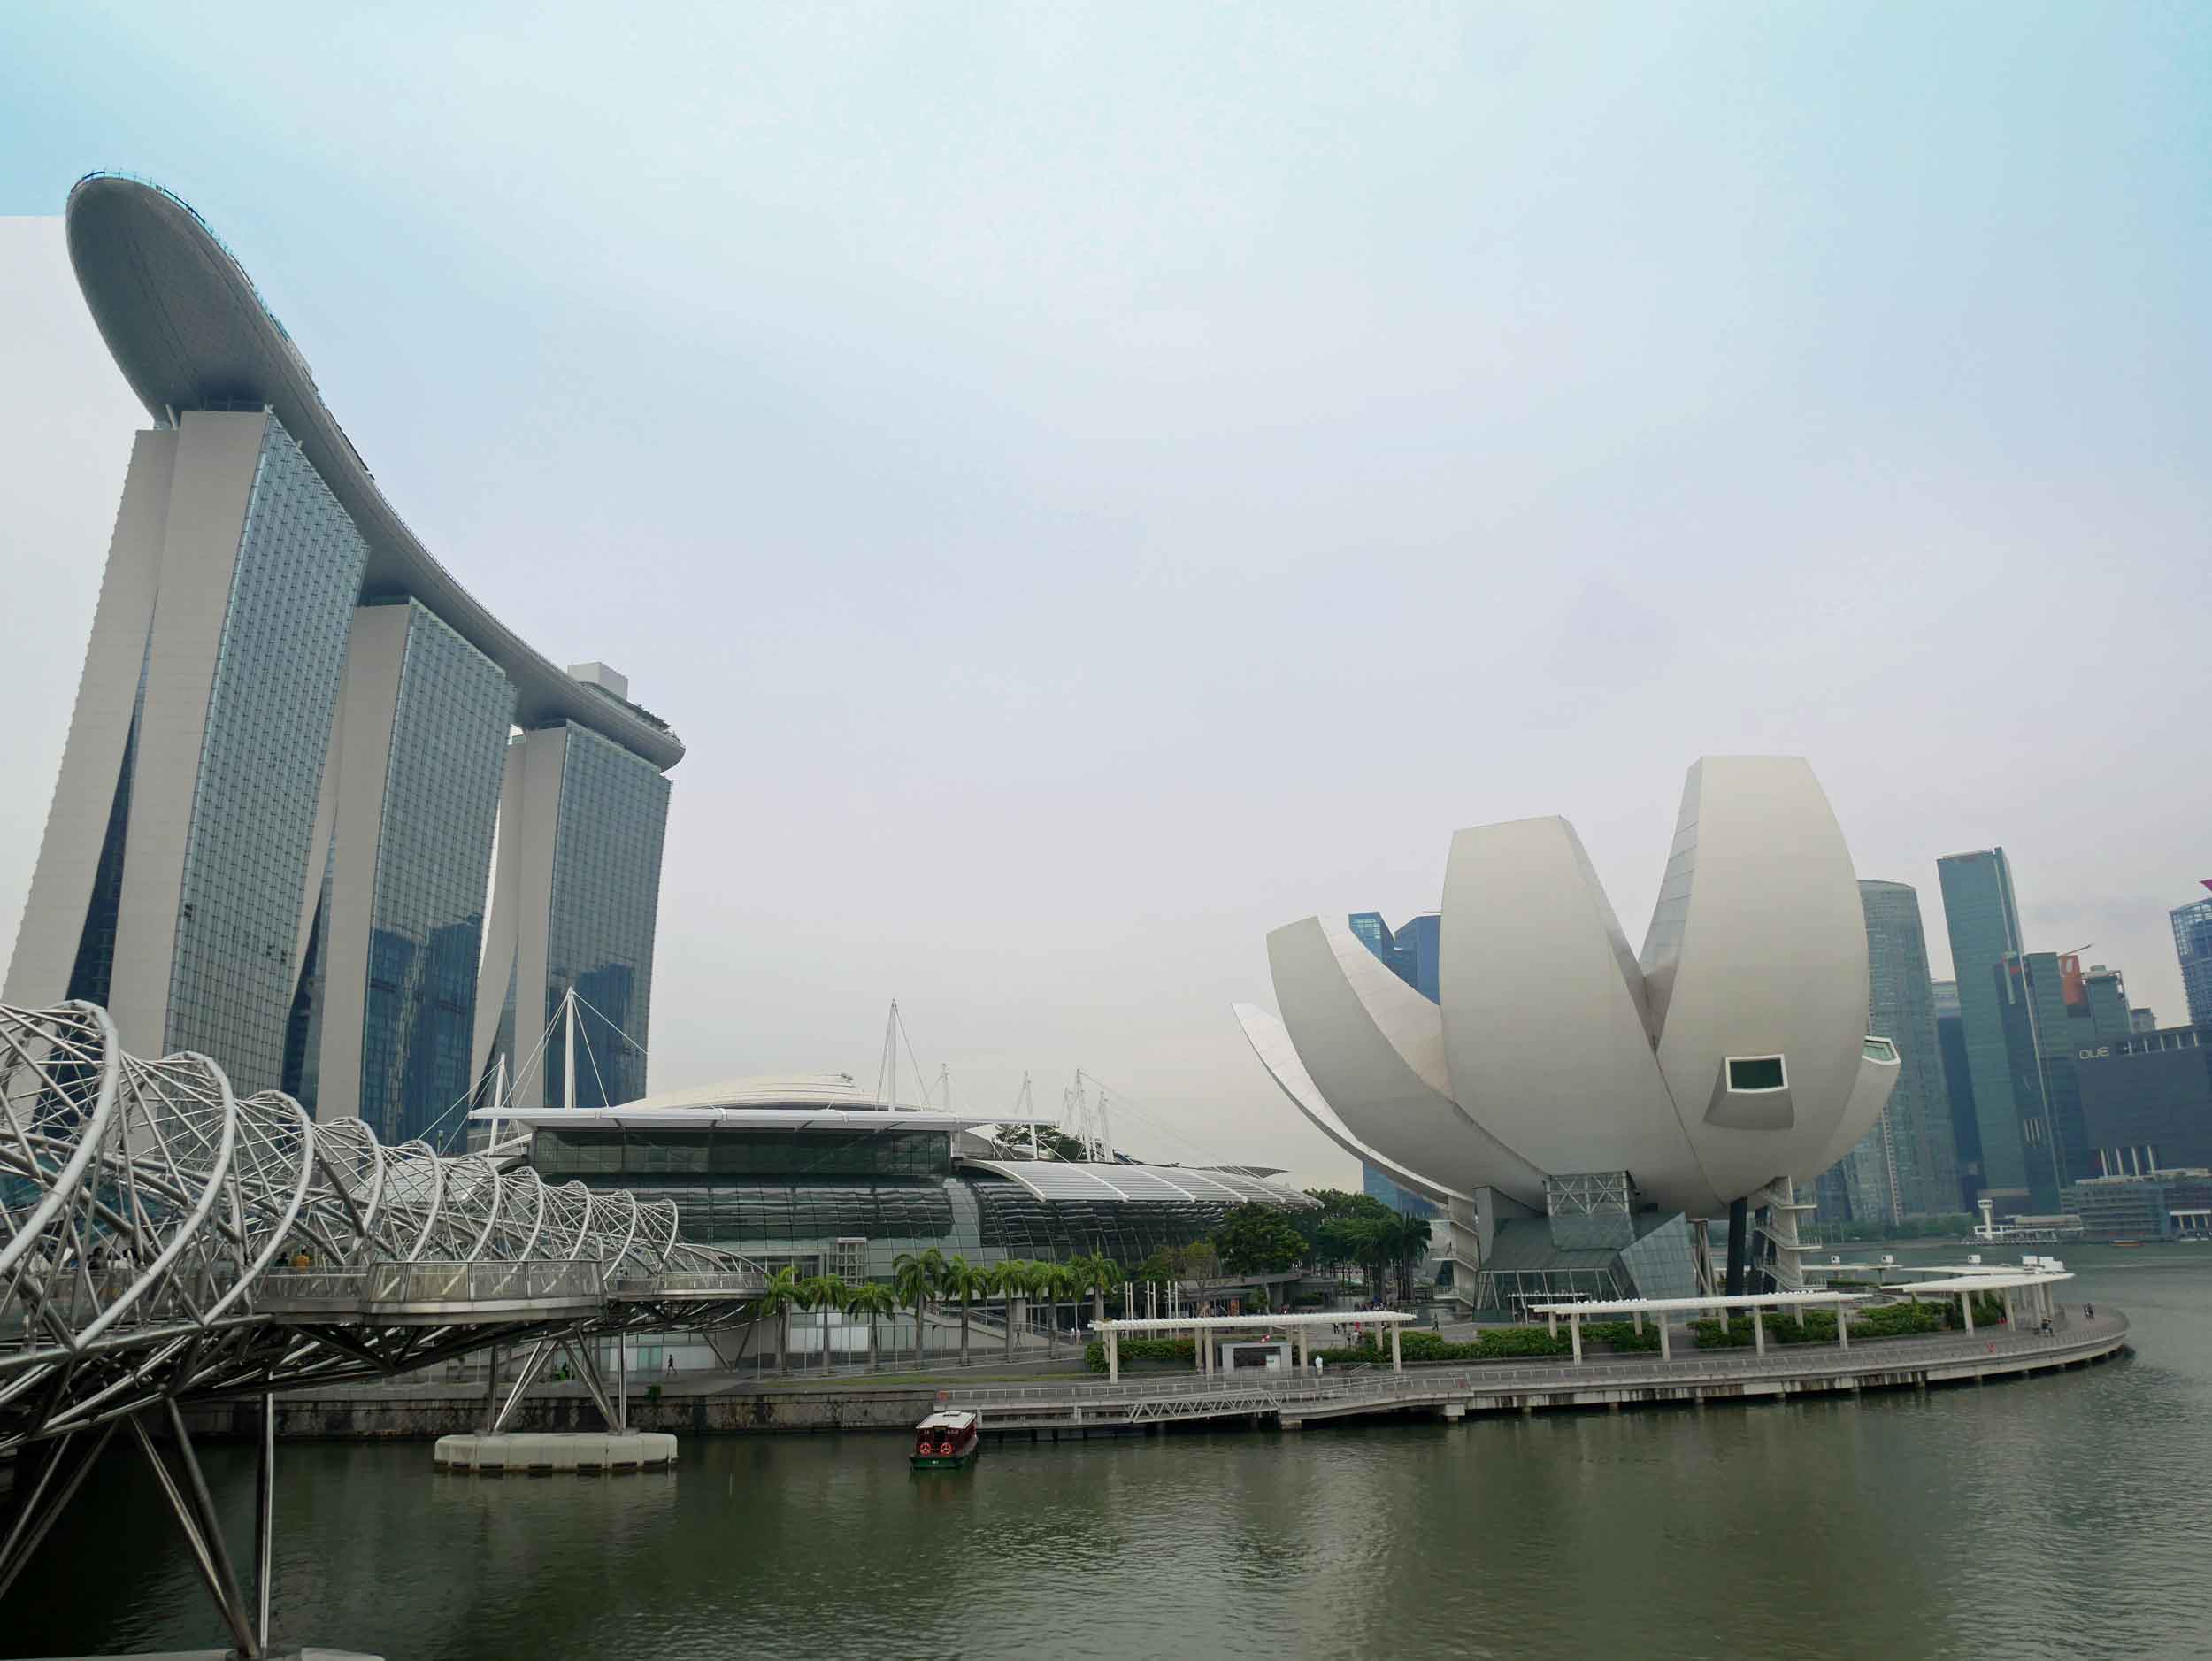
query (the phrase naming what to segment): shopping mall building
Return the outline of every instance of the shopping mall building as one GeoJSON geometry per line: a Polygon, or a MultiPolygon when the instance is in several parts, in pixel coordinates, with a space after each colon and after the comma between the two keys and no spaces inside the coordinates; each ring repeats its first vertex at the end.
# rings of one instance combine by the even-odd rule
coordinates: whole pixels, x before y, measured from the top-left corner
{"type": "Polygon", "coordinates": [[[602,1108],[509,1111],[500,1117],[530,1131],[530,1162],[543,1180],[625,1188],[677,1202],[686,1238],[739,1251],[760,1263],[837,1273],[849,1281],[887,1279],[899,1255],[933,1248],[982,1265],[1007,1259],[1059,1260],[1095,1252],[1132,1268],[1158,1249],[1205,1239],[1234,1206],[1255,1202],[1300,1211],[1316,1203],[1256,1167],[1200,1167],[1018,1157],[977,1131],[999,1120],[880,1102],[842,1073],[747,1079],[602,1108]]]}

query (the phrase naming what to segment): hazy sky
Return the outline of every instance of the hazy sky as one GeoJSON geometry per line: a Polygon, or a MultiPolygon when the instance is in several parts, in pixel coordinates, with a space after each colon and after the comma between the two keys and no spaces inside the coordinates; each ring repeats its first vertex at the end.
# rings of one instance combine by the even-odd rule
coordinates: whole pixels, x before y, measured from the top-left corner
{"type": "MultiPolygon", "coordinates": [[[[872,1085],[886,1001],[900,997],[929,1071],[950,1064],[956,1104],[1009,1108],[1025,1068],[1048,1105],[1079,1065],[1127,1095],[1118,1139],[1143,1153],[1261,1159],[1340,1183],[1356,1173],[1274,1094],[1227,1008],[1270,996],[1263,934],[1308,912],[1432,908],[1455,827],[1552,811],[1577,824],[1632,937],[1648,919],[1686,766],[1701,752],[1785,751],[1813,758],[1864,874],[1914,882],[1944,973],[1938,854],[2006,844],[2033,949],[2092,948],[2168,1020],[2183,1012],[2166,911],[2212,874],[2208,508],[2212,506],[2212,9],[1989,5],[957,8],[388,7],[29,5],[0,24],[0,214],[50,217],[87,169],[147,173],[191,200],[243,259],[395,504],[462,580],[550,657],[611,661],[692,745],[675,773],[653,1013],[657,1088],[768,1070],[848,1069],[872,1085]]],[[[0,946],[10,945],[44,819],[136,412],[88,325],[51,219],[0,229],[0,946]]]]}

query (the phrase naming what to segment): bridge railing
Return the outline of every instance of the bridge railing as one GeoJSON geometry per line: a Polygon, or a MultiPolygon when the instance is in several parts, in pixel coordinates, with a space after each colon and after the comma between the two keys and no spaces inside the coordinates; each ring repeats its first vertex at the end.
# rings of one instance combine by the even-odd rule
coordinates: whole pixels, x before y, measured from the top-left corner
{"type": "Polygon", "coordinates": [[[604,1294],[603,1265],[589,1260],[549,1261],[381,1264],[350,1269],[294,1268],[265,1272],[256,1287],[257,1305],[276,1312],[291,1308],[357,1307],[383,1304],[449,1304],[598,1301],[604,1294]]]}
{"type": "Polygon", "coordinates": [[[734,1270],[728,1272],[673,1272],[642,1277],[630,1276],[611,1280],[608,1290],[617,1297],[639,1299],[664,1298],[743,1298],[756,1296],[765,1287],[766,1276],[758,1271],[734,1270]]]}

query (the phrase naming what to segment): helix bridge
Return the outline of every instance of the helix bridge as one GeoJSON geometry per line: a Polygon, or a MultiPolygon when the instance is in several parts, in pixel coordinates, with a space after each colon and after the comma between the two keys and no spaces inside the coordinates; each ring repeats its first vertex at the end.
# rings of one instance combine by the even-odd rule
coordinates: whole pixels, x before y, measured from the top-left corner
{"type": "Polygon", "coordinates": [[[392,1376],[496,1345],[531,1348],[501,1423],[553,1355],[565,1350],[612,1427],[623,1412],[592,1363],[590,1340],[747,1319],[767,1279],[757,1264],[680,1241],[673,1203],[541,1180],[509,1147],[447,1157],[419,1141],[386,1148],[359,1119],[318,1122],[293,1098],[273,1091],[237,1097],[217,1064],[194,1053],[147,1060],[125,1052],[104,1009],[77,1002],[42,1011],[0,1006],[0,1464],[13,1464],[13,1492],[0,1511],[0,1592],[3,1596],[108,1443],[120,1433],[142,1449],[243,1655],[259,1655],[267,1642],[267,1537],[275,1392],[392,1376]],[[262,1397],[258,1614],[246,1606],[179,1409],[198,1402],[262,1397]]]}

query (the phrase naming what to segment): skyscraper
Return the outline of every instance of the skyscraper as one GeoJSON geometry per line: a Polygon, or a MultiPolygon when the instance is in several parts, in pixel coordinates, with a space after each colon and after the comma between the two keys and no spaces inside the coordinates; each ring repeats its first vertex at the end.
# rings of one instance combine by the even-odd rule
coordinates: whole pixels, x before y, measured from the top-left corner
{"type": "Polygon", "coordinates": [[[2021,951],[2021,937],[2008,861],[2001,847],[1939,858],[1938,869],[1958,996],[1981,1166],[1979,1188],[2002,1209],[2024,1210],[2029,1199],[2027,1163],[2002,1015],[2006,960],[2021,951]]]}
{"type": "Polygon", "coordinates": [[[2087,1174],[2088,1147],[2083,1128],[2075,1060],[2078,1048],[2095,1046],[2095,1021],[2084,990],[2078,958],[2070,954],[2032,952],[2013,955],[1999,966],[1999,1013],[2006,1043],[2010,1091],[2018,1110],[2027,1196],[2020,1209],[2048,1213],[2058,1209],[2060,1189],[2077,1176],[2087,1174]]]}
{"type": "Polygon", "coordinates": [[[1842,1188],[1853,1219],[1886,1222],[1950,1211],[1958,1205],[1956,1162],[1919,902],[1910,885],[1886,880],[1861,880],[1858,885],[1867,927],[1870,970],[1868,1033],[1890,1038],[1899,1050],[1900,1074],[1887,1106],[1870,1133],[1839,1163],[1842,1188]]]}
{"type": "MultiPolygon", "coordinates": [[[[1379,912],[1348,914],[1348,927],[1394,974],[1433,1002],[1437,1000],[1437,967],[1440,931],[1440,914],[1423,913],[1394,933],[1379,912]]],[[[1421,1217],[1435,1217],[1439,1208],[1426,1198],[1404,1188],[1371,1163],[1363,1163],[1363,1192],[1401,1212],[1421,1217]]]]}
{"type": "Polygon", "coordinates": [[[1955,1168],[1958,1180],[1957,1204],[1970,1212],[1981,1187],[1979,1134],[1956,981],[1942,980],[1932,983],[1932,998],[1946,1090],[1949,1100],[1955,1168]]]}
{"type": "Polygon", "coordinates": [[[2212,1026],[2212,899],[2204,899],[2174,908],[2170,914],[2183,982],[2190,1025],[2202,1027],[2212,1026]]]}
{"type": "MultiPolygon", "coordinates": [[[[509,734],[589,758],[553,768],[555,821],[507,827],[520,849],[512,891],[544,915],[510,919],[513,936],[552,941],[560,963],[622,1033],[638,1094],[668,768],[684,753],[672,732],[597,675],[569,676],[527,647],[456,582],[399,519],[326,404],[298,350],[229,252],[180,199],[134,180],[93,174],[71,192],[65,230],[77,278],[111,352],[156,424],[135,439],[52,804],[4,988],[8,1002],[35,1005],[80,996],[108,1006],[126,1047],[146,1056],[188,1049],[212,1057],[239,1094],[284,1087],[324,1119],[358,1113],[389,1143],[423,1132],[471,1093],[484,902],[509,734]]],[[[496,984],[506,995],[516,955],[511,948],[496,984]]]]}
{"type": "Polygon", "coordinates": [[[1402,977],[1410,972],[1410,983],[1432,1002],[1440,1002],[1440,912],[1418,913],[1395,932],[1394,942],[1405,967],[1401,969],[1402,977]]]}

